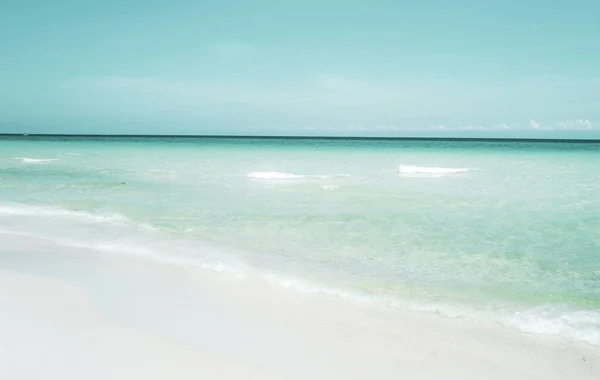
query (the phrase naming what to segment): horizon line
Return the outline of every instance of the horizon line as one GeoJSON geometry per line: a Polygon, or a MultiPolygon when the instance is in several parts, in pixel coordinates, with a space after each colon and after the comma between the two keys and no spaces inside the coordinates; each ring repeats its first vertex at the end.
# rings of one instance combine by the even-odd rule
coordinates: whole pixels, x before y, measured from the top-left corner
{"type": "Polygon", "coordinates": [[[564,138],[526,138],[520,137],[516,138],[503,137],[499,138],[485,137],[442,137],[408,136],[404,137],[394,136],[338,136],[324,135],[316,136],[294,135],[217,135],[213,134],[205,135],[188,135],[152,134],[145,135],[143,134],[76,134],[12,133],[0,133],[0,138],[5,137],[19,137],[23,138],[32,137],[46,137],[87,138],[85,137],[102,138],[191,138],[226,139],[267,139],[275,140],[280,139],[315,140],[406,140],[429,141],[486,141],[491,142],[495,141],[508,142],[561,142],[584,143],[600,143],[600,139],[595,138],[591,139],[579,138],[574,139],[564,138]]]}

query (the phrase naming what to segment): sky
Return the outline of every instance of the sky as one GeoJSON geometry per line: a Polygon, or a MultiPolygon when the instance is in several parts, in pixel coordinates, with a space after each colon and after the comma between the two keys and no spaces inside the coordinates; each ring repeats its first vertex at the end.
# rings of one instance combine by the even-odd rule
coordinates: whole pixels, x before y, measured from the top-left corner
{"type": "Polygon", "coordinates": [[[75,0],[2,0],[0,10],[0,133],[214,134],[269,135],[354,135],[600,138],[600,1],[596,0],[478,0],[363,1],[313,0],[296,1],[276,0],[111,0],[97,1],[75,0]]]}

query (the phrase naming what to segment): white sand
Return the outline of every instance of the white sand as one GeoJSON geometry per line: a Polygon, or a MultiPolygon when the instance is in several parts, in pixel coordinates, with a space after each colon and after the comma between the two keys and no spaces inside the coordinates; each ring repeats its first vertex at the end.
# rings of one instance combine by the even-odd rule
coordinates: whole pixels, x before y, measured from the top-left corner
{"type": "Polygon", "coordinates": [[[600,379],[600,348],[541,336],[531,336],[490,326],[477,325],[425,315],[383,311],[314,296],[309,296],[247,280],[232,280],[221,274],[189,271],[152,262],[63,247],[47,242],[0,234],[0,326],[0,380],[39,379],[414,379],[600,379]]]}

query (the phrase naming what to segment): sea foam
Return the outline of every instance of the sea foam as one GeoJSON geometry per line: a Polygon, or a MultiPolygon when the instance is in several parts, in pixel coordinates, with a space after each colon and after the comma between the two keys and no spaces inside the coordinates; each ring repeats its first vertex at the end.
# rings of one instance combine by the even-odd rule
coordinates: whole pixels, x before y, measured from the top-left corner
{"type": "Polygon", "coordinates": [[[296,174],[281,172],[277,172],[274,171],[270,172],[251,172],[246,174],[246,177],[253,179],[272,180],[285,180],[312,179],[324,179],[338,177],[349,177],[349,174],[330,174],[320,175],[300,174],[296,174]]]}
{"type": "Polygon", "coordinates": [[[600,312],[592,310],[567,310],[554,306],[548,306],[524,308],[517,308],[506,305],[481,310],[469,306],[435,301],[404,299],[400,296],[356,292],[338,287],[325,286],[294,276],[288,276],[272,273],[264,273],[259,276],[271,284],[303,293],[314,294],[320,294],[354,303],[365,304],[405,311],[439,315],[450,318],[499,325],[505,328],[514,329],[527,333],[561,337],[600,346],[600,312]]]}
{"type": "MultiPolygon", "coordinates": [[[[366,293],[348,288],[317,283],[304,277],[252,266],[240,260],[244,255],[236,254],[235,248],[215,246],[197,239],[167,240],[155,231],[125,231],[127,238],[122,237],[118,239],[111,235],[101,235],[95,234],[86,239],[78,239],[72,236],[59,236],[54,232],[44,230],[34,231],[30,228],[18,230],[0,230],[0,233],[6,233],[49,240],[61,245],[120,255],[128,255],[192,269],[201,269],[224,273],[239,279],[255,279],[265,281],[276,286],[303,293],[322,295],[352,302],[399,310],[441,315],[452,318],[495,324],[529,333],[559,336],[600,346],[600,313],[593,310],[569,310],[553,306],[540,307],[518,308],[511,306],[503,306],[479,309],[461,305],[432,300],[419,300],[383,293],[366,293]]],[[[39,214],[40,208],[14,208],[0,207],[0,213],[6,213],[35,216],[39,214]]],[[[91,216],[83,213],[44,209],[43,215],[59,214],[77,217],[82,222],[91,216]]],[[[100,223],[113,224],[114,219],[91,217],[100,223]]],[[[103,227],[99,224],[96,229],[103,227]]]]}
{"type": "Polygon", "coordinates": [[[256,179],[277,180],[281,180],[300,179],[308,177],[304,175],[299,175],[281,172],[251,172],[246,175],[249,178],[256,179]]]}
{"type": "Polygon", "coordinates": [[[53,158],[46,158],[42,159],[23,157],[17,157],[13,159],[20,160],[24,163],[44,163],[49,162],[56,161],[59,159],[53,158]]]}
{"type": "Polygon", "coordinates": [[[424,175],[439,176],[455,174],[464,173],[468,172],[475,169],[463,168],[435,167],[428,167],[409,165],[402,165],[402,164],[398,166],[397,172],[403,174],[409,174],[424,175]]]}
{"type": "Polygon", "coordinates": [[[30,216],[37,217],[41,216],[50,217],[61,217],[76,218],[82,221],[88,221],[103,223],[119,223],[135,225],[141,228],[148,229],[154,229],[149,225],[135,222],[128,218],[118,213],[100,213],[96,214],[80,211],[75,211],[57,207],[41,206],[32,206],[24,204],[0,204],[0,215],[11,216],[30,216]]]}

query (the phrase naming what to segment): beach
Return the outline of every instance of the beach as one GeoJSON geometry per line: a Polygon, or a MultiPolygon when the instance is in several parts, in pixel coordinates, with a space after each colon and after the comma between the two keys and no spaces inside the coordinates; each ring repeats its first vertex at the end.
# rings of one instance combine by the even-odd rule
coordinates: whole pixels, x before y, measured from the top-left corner
{"type": "Polygon", "coordinates": [[[597,144],[568,142],[345,139],[13,136],[0,138],[0,379],[148,379],[169,378],[372,379],[599,379],[600,337],[600,234],[597,144]]]}
{"type": "Polygon", "coordinates": [[[191,271],[121,256],[96,256],[93,251],[69,248],[47,241],[2,234],[0,253],[0,311],[0,377],[4,379],[161,379],[165,378],[262,379],[509,379],[600,379],[600,357],[598,348],[561,339],[520,334],[492,326],[480,325],[415,313],[394,313],[278,289],[268,284],[239,279],[225,279],[207,271],[191,271]]]}

